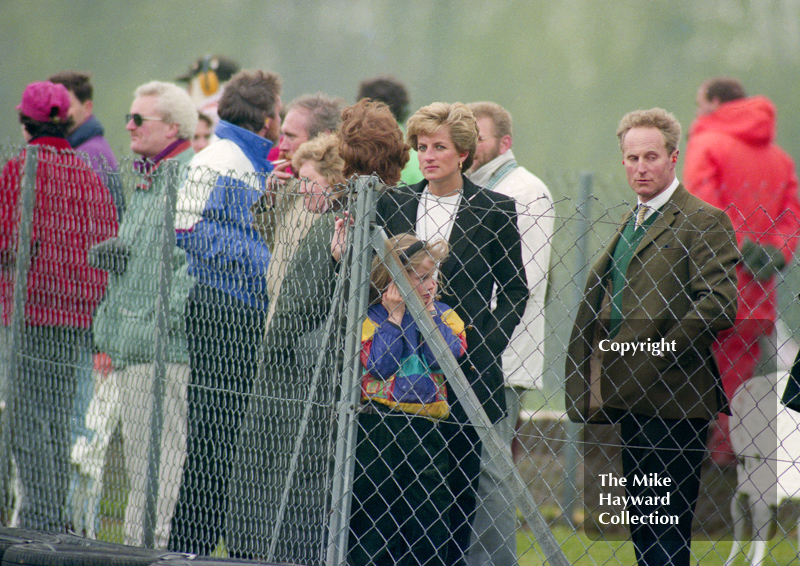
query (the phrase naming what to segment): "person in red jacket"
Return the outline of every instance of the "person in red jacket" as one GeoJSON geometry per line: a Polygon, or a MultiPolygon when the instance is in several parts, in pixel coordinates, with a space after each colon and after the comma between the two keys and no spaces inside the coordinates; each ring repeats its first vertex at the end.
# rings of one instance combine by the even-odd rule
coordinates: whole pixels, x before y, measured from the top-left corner
{"type": "Polygon", "coordinates": [[[45,532],[63,532],[66,524],[64,509],[69,480],[70,418],[75,395],[79,340],[91,325],[92,314],[104,294],[107,276],[105,272],[90,267],[87,258],[89,247],[117,234],[116,213],[110,192],[89,165],[71,149],[66,137],[72,120],[68,118],[70,99],[65,86],[46,81],[28,84],[17,108],[27,147],[5,165],[0,180],[0,297],[2,303],[3,325],[11,325],[14,315],[14,289],[19,246],[27,246],[31,252],[22,325],[15,327],[24,356],[19,356],[16,375],[11,375],[11,447],[17,466],[20,483],[18,514],[14,526],[45,532]],[[30,242],[19,242],[20,224],[19,206],[26,157],[35,147],[38,155],[32,218],[21,220],[30,223],[30,242]]]}
{"type": "MultiPolygon", "coordinates": [[[[735,327],[721,334],[715,349],[715,357],[722,373],[724,390],[730,399],[739,386],[751,377],[761,355],[759,337],[772,335],[777,313],[775,286],[777,273],[792,259],[800,234],[800,202],[798,198],[798,184],[793,161],[774,141],[776,130],[775,106],[764,96],[748,97],[738,80],[730,78],[712,78],[700,85],[697,97],[697,117],[690,130],[686,152],[683,181],[689,191],[705,201],[726,211],[733,223],[743,260],[737,268],[739,308],[735,327]]],[[[721,419],[709,443],[714,461],[723,466],[735,460],[727,435],[727,419],[721,419]]]]}

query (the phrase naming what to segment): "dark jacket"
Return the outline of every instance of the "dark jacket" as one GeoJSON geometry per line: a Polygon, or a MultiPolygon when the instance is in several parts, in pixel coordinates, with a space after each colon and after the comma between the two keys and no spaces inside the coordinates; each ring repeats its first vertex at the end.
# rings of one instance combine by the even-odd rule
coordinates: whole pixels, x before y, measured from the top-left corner
{"type": "MultiPolygon", "coordinates": [[[[521,255],[521,241],[516,219],[515,200],[498,193],[484,190],[463,177],[463,195],[449,240],[450,253],[441,269],[442,282],[441,301],[451,306],[466,325],[467,353],[461,360],[461,367],[491,421],[496,422],[506,413],[500,357],[524,311],[528,294],[527,282],[521,255]],[[491,309],[492,290],[497,286],[497,308],[491,309]]],[[[415,231],[418,203],[427,181],[408,187],[403,186],[391,189],[382,195],[378,203],[378,219],[390,236],[415,231]]],[[[448,392],[453,417],[462,422],[467,422],[462,408],[453,402],[457,398],[450,388],[448,392]]]]}

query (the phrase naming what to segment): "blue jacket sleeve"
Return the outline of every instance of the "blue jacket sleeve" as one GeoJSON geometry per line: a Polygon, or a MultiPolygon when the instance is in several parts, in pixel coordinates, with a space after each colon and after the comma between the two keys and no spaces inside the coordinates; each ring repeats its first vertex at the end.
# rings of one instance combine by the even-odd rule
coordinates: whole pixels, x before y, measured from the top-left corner
{"type": "MultiPolygon", "coordinates": [[[[436,311],[432,317],[449,348],[454,357],[457,359],[464,353],[464,344],[461,336],[457,335],[453,328],[444,321],[440,309],[437,304],[436,311]]],[[[426,340],[421,338],[421,349],[425,360],[432,369],[439,369],[439,365],[426,340]]]]}
{"type": "Polygon", "coordinates": [[[247,281],[255,293],[266,293],[266,275],[270,254],[267,246],[252,226],[253,220],[250,209],[260,196],[258,191],[239,180],[220,174],[216,180],[216,184],[202,213],[202,219],[189,231],[185,231],[177,233],[177,245],[186,250],[190,266],[190,273],[196,274],[195,270],[201,267],[218,273],[235,274],[247,281]]]}
{"type": "Polygon", "coordinates": [[[405,348],[405,339],[401,328],[385,320],[376,328],[372,338],[371,348],[367,359],[366,368],[373,377],[384,380],[391,378],[399,370],[405,348]]]}

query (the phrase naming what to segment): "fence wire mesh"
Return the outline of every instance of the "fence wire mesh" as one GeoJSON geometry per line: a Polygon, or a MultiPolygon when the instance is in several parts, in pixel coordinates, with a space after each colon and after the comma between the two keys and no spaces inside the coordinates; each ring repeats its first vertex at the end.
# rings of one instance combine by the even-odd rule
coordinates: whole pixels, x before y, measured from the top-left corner
{"type": "MultiPolygon", "coordinates": [[[[466,553],[468,564],[629,564],[636,560],[623,517],[625,487],[607,482],[624,477],[619,425],[576,424],[568,421],[564,387],[567,352],[590,268],[602,257],[633,201],[623,179],[594,179],[589,175],[551,175],[545,179],[556,199],[513,205],[477,194],[450,202],[385,188],[376,178],[355,180],[334,197],[297,182],[272,187],[268,178],[231,172],[188,171],[185,163],[168,163],[146,172],[123,161],[118,178],[128,200],[124,221],[117,226],[109,192],[75,156],[39,150],[35,162],[4,146],[0,202],[3,318],[1,350],[3,409],[0,473],[3,523],[48,532],[70,528],[89,537],[133,545],[299,564],[448,563],[466,553]],[[350,218],[340,260],[331,258],[331,239],[341,218],[350,218]],[[448,231],[449,255],[441,264],[429,246],[439,229],[448,231]],[[386,248],[381,238],[416,231],[424,247],[398,242],[386,248]],[[449,208],[462,210],[453,226],[437,219],[449,208]],[[502,419],[505,406],[520,417],[512,422],[502,419]],[[411,262],[420,249],[432,265],[411,262]],[[513,371],[505,388],[500,364],[513,371]],[[384,288],[374,277],[385,268],[384,288]],[[385,307],[403,305],[403,315],[385,307]]],[[[753,316],[743,322],[739,349],[715,347],[718,364],[741,372],[729,421],[710,424],[709,442],[729,439],[729,445],[699,446],[702,473],[694,519],[692,553],[701,564],[743,563],[742,549],[756,562],[787,564],[796,560],[800,454],[796,453],[799,416],[780,402],[798,346],[800,270],[794,260],[760,287],[762,303],[775,293],[775,318],[753,316]]],[[[653,272],[674,279],[687,250],[674,250],[653,272]]],[[[654,320],[624,320],[634,334],[654,320]]],[[[657,317],[669,329],[675,312],[657,317]]],[[[770,235],[790,241],[798,233],[770,235]]],[[[702,225],[693,236],[705,242],[702,225]]]]}

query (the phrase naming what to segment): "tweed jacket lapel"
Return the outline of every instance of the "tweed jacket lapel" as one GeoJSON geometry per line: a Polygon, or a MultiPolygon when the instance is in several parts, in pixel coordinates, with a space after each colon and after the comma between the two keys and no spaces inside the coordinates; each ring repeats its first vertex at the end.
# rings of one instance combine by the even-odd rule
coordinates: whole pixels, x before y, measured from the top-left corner
{"type": "MultiPolygon", "coordinates": [[[[673,201],[669,200],[665,205],[659,215],[651,225],[641,239],[633,256],[641,256],[650,245],[655,245],[654,240],[656,240],[660,234],[670,229],[674,225],[677,216],[680,212],[673,201]]],[[[656,249],[654,253],[659,252],[656,249]]]]}
{"type": "Polygon", "coordinates": [[[662,208],[659,215],[651,225],[643,236],[633,256],[638,256],[644,253],[650,245],[654,245],[655,240],[664,232],[671,229],[675,224],[679,215],[684,213],[683,211],[688,193],[680,184],[671,197],[662,208]]]}

